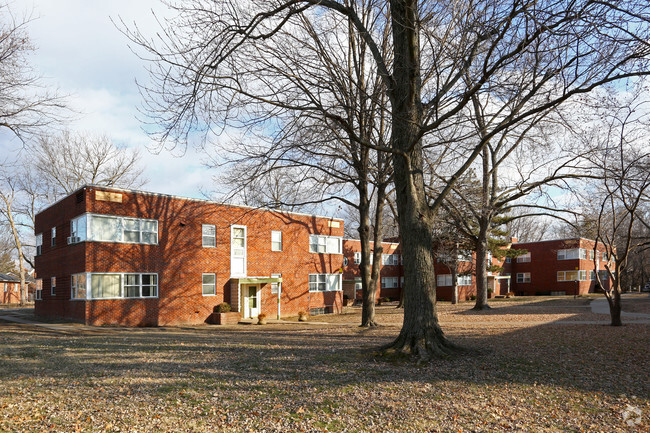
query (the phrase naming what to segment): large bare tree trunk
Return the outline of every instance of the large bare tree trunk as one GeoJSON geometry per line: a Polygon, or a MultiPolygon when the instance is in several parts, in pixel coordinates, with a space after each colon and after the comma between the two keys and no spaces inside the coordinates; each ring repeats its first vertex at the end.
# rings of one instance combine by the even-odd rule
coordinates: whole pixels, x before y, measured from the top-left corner
{"type": "Polygon", "coordinates": [[[392,128],[391,145],[398,153],[393,155],[395,189],[401,236],[404,272],[407,277],[404,292],[404,319],[401,331],[396,340],[385,348],[389,351],[413,355],[422,360],[449,354],[455,348],[445,337],[438,323],[436,307],[436,291],[433,252],[432,224],[433,220],[425,195],[423,174],[422,147],[418,134],[422,119],[419,39],[418,22],[418,0],[391,1],[391,18],[393,22],[393,36],[395,57],[394,68],[394,98],[392,106],[392,128]]]}
{"type": "Polygon", "coordinates": [[[487,286],[487,270],[486,265],[488,254],[488,241],[487,239],[488,233],[486,221],[481,218],[480,225],[479,234],[476,247],[476,274],[477,294],[475,306],[472,308],[475,310],[482,310],[490,308],[487,302],[488,295],[487,286]]]}
{"type": "MultiPolygon", "coordinates": [[[[360,269],[362,281],[362,318],[361,327],[367,327],[376,326],[375,317],[376,287],[377,280],[372,278],[373,274],[372,270],[376,265],[376,259],[370,267],[370,253],[375,254],[371,251],[370,242],[370,204],[368,198],[367,189],[365,195],[363,192],[363,186],[359,189],[360,195],[359,211],[360,215],[360,223],[359,232],[361,247],[361,256],[360,269]]],[[[367,185],[367,182],[362,185],[367,185]]]]}

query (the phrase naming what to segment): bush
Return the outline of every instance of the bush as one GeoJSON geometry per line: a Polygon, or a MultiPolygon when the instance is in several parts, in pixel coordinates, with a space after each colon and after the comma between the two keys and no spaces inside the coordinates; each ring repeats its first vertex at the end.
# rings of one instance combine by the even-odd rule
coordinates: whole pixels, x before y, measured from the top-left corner
{"type": "Polygon", "coordinates": [[[231,307],[229,303],[224,302],[219,304],[214,308],[214,311],[217,313],[224,313],[231,312],[231,307]]]}
{"type": "Polygon", "coordinates": [[[298,320],[301,321],[306,321],[308,316],[308,314],[306,311],[302,310],[301,309],[298,313],[298,320]]]}
{"type": "Polygon", "coordinates": [[[258,320],[258,325],[263,325],[267,323],[266,318],[267,318],[266,314],[262,313],[261,313],[257,316],[258,320]]]}
{"type": "Polygon", "coordinates": [[[515,297],[515,293],[511,291],[512,292],[508,292],[506,295],[506,299],[507,298],[515,297]]]}
{"type": "Polygon", "coordinates": [[[476,296],[474,295],[470,295],[470,300],[472,301],[476,300],[476,296]]]}

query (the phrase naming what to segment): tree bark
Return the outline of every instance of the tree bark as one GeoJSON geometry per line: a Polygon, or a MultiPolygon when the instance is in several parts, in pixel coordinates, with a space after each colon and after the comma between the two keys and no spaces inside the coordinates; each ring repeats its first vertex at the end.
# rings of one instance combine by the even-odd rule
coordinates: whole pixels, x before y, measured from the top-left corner
{"type": "Polygon", "coordinates": [[[400,153],[393,154],[394,179],[402,245],[404,271],[407,276],[404,292],[404,320],[400,334],[394,342],[385,347],[385,353],[398,353],[412,355],[421,360],[448,355],[454,351],[455,346],[447,340],[439,325],[436,308],[436,291],[433,252],[432,224],[433,220],[427,201],[424,187],[422,146],[418,135],[422,119],[419,36],[418,23],[418,0],[397,0],[391,2],[391,18],[393,22],[394,64],[394,84],[392,106],[392,126],[391,147],[400,153]]]}
{"type": "Polygon", "coordinates": [[[476,248],[476,275],[477,293],[475,306],[472,308],[475,310],[484,310],[490,308],[487,302],[488,297],[487,276],[488,240],[491,220],[490,205],[490,196],[489,153],[487,146],[482,150],[482,180],[481,203],[481,210],[479,220],[479,230],[476,248]]]}
{"type": "MultiPolygon", "coordinates": [[[[370,254],[372,253],[370,245],[370,205],[367,193],[367,182],[361,182],[359,190],[360,196],[359,210],[360,220],[359,232],[361,247],[361,255],[360,270],[362,281],[362,316],[361,327],[367,327],[376,326],[375,315],[376,289],[376,281],[371,278],[372,271],[370,263],[370,254]]],[[[374,269],[374,261],[372,266],[374,269]]]]}

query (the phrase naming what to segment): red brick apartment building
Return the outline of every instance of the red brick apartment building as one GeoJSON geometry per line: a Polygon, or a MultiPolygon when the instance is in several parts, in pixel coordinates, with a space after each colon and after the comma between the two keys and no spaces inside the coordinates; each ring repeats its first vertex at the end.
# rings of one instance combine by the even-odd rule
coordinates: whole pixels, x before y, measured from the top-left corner
{"type": "Polygon", "coordinates": [[[4,274],[0,273],[0,304],[18,304],[20,301],[20,280],[16,277],[12,275],[4,274]]]}
{"type": "MultiPolygon", "coordinates": [[[[386,242],[382,242],[382,261],[380,271],[380,280],[377,284],[377,296],[386,297],[393,299],[399,299],[404,282],[401,251],[399,243],[386,242]]],[[[344,239],[343,244],[344,263],[343,270],[343,288],[344,294],[348,299],[362,300],[362,288],[360,268],[361,256],[361,241],[352,239],[344,239]]],[[[375,246],[371,241],[371,249],[375,246]]]]}
{"type": "Polygon", "coordinates": [[[513,243],[512,248],[520,250],[527,250],[528,253],[508,261],[504,265],[504,271],[512,276],[511,289],[516,295],[580,295],[596,291],[596,272],[599,272],[606,290],[610,284],[605,269],[605,265],[608,260],[604,247],[600,245],[595,254],[597,259],[594,265],[594,241],[582,238],[574,238],[522,243],[513,243]]]}
{"type": "Polygon", "coordinates": [[[278,315],[294,315],[301,310],[317,313],[340,311],[342,304],[343,220],[296,213],[265,210],[160,194],[94,186],[85,186],[36,215],[37,254],[35,265],[41,289],[36,296],[35,313],[42,316],[61,317],[95,325],[149,326],[204,323],[219,303],[227,302],[245,318],[264,313],[271,317],[278,315]]]}

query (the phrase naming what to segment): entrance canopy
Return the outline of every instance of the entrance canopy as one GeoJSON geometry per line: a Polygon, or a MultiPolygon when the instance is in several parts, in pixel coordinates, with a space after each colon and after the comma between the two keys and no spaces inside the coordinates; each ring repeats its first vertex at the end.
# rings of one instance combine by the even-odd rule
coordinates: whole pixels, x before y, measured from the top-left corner
{"type": "Polygon", "coordinates": [[[248,277],[244,278],[239,278],[238,280],[240,285],[257,284],[278,283],[282,283],[282,277],[248,277]]]}

